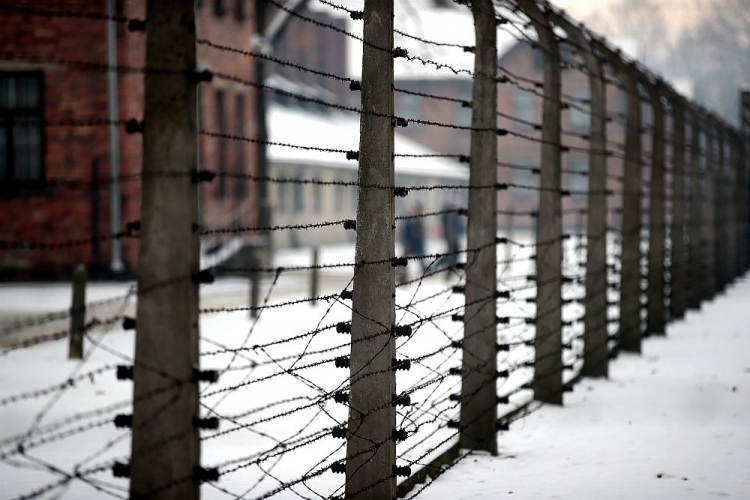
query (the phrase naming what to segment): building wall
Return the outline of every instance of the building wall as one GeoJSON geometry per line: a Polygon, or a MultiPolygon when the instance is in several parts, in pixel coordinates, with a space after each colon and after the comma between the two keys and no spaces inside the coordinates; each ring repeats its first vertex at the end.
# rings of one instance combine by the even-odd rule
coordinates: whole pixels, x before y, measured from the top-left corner
{"type": "MultiPolygon", "coordinates": [[[[107,126],[54,126],[59,121],[94,121],[108,119],[107,76],[105,71],[86,71],[73,67],[64,61],[84,61],[106,65],[106,23],[100,20],[38,16],[25,13],[4,11],[0,17],[0,72],[37,71],[43,78],[43,119],[48,125],[43,128],[43,180],[35,185],[0,182],[0,239],[15,241],[63,241],[111,234],[109,219],[110,190],[106,182],[98,189],[63,189],[48,182],[55,179],[72,179],[88,182],[110,178],[108,132],[107,126]]],[[[86,263],[92,275],[108,276],[110,256],[110,241],[55,250],[0,250],[0,276],[7,278],[66,278],[77,263],[86,263]]],[[[219,43],[246,49],[254,29],[253,0],[197,2],[198,35],[219,43]],[[241,4],[245,16],[238,20],[234,11],[241,4]],[[215,4],[223,4],[225,12],[219,16],[214,9],[215,4]]],[[[200,126],[210,130],[217,129],[216,91],[225,91],[225,128],[228,133],[253,136],[254,94],[252,88],[215,80],[210,84],[200,84],[200,126]]],[[[254,183],[227,181],[223,196],[216,181],[201,188],[202,224],[208,227],[253,224],[255,220],[254,183]]],[[[218,158],[217,140],[200,137],[201,168],[250,173],[254,172],[254,148],[248,143],[226,141],[223,161],[218,158]]],[[[121,120],[143,119],[143,75],[137,71],[118,74],[119,112],[121,120]]],[[[198,52],[199,66],[253,80],[253,59],[201,47],[198,52]]],[[[118,64],[137,68],[145,65],[145,33],[129,32],[125,23],[118,23],[118,64]]],[[[120,127],[120,175],[127,176],[141,171],[141,134],[128,134],[120,127]]],[[[104,2],[93,3],[80,0],[38,0],[33,2],[13,1],[3,3],[43,10],[60,10],[103,13],[104,2]]],[[[120,182],[121,226],[140,217],[140,189],[137,179],[120,182]]],[[[117,1],[118,15],[138,19],[146,19],[145,0],[117,1]]],[[[138,239],[125,239],[122,243],[127,276],[136,272],[138,239]]]]}

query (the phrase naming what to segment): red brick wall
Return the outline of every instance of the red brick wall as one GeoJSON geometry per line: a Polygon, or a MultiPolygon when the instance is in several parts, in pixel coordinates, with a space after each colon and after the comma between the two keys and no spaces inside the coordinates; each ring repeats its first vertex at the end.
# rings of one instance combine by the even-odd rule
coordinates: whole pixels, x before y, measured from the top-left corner
{"type": "MultiPolygon", "coordinates": [[[[82,61],[106,64],[106,24],[98,20],[36,16],[23,13],[3,12],[0,18],[0,71],[39,70],[43,72],[44,118],[47,122],[66,120],[98,120],[108,118],[106,72],[85,71],[60,63],[29,63],[28,58],[82,61]]],[[[0,239],[19,241],[59,241],[88,238],[96,234],[110,234],[109,213],[109,190],[106,186],[97,190],[43,189],[3,189],[0,198],[0,239]]],[[[81,127],[50,127],[44,129],[44,170],[46,179],[76,179],[90,182],[94,167],[100,178],[109,178],[108,132],[105,126],[81,127]]],[[[68,276],[73,266],[82,261],[92,269],[97,253],[102,270],[106,272],[110,258],[109,241],[98,246],[84,245],[52,251],[32,251],[0,250],[0,275],[9,278],[43,278],[68,276]]],[[[211,2],[206,2],[198,12],[198,36],[236,47],[247,48],[253,29],[253,1],[244,0],[245,19],[239,22],[234,16],[234,2],[225,1],[227,12],[218,19],[214,14],[211,2]]],[[[232,98],[227,103],[228,132],[237,132],[234,95],[245,94],[244,135],[253,135],[254,96],[252,89],[215,80],[210,84],[201,84],[201,125],[212,130],[215,115],[212,98],[216,88],[224,88],[232,98]]],[[[215,182],[204,188],[201,196],[203,223],[210,226],[223,224],[233,209],[246,200],[234,198],[234,189],[230,188],[223,199],[217,198],[215,182]]],[[[143,118],[143,76],[132,74],[118,75],[120,119],[143,118]]],[[[253,59],[200,48],[198,57],[200,67],[218,70],[253,80],[253,59]]],[[[130,33],[124,24],[118,23],[118,63],[125,66],[142,67],[145,60],[145,33],[130,33]]],[[[120,175],[136,174],[141,168],[141,137],[120,131],[120,175]]],[[[103,2],[95,4],[82,0],[37,0],[33,2],[16,1],[3,3],[48,10],[61,10],[103,13],[103,2]]],[[[138,181],[121,182],[122,224],[140,218],[140,194],[138,181]]],[[[241,146],[227,144],[227,165],[248,172],[254,171],[254,150],[244,142],[241,146]],[[243,162],[236,161],[239,155],[245,156],[243,162]]],[[[118,1],[118,14],[137,19],[145,18],[145,0],[118,1]]],[[[216,140],[200,139],[202,168],[217,169],[216,140]]],[[[126,239],[123,243],[125,261],[129,275],[136,271],[138,240],[126,239]]],[[[251,199],[249,212],[238,222],[247,225],[255,220],[251,199]]],[[[256,187],[248,182],[245,192],[251,198],[256,187]]]]}

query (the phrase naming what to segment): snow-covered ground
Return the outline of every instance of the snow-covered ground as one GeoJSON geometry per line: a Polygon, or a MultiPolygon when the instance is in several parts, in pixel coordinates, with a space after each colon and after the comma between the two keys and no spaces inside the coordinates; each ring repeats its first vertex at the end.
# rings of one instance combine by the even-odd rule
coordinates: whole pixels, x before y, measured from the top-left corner
{"type": "MultiPolygon", "coordinates": [[[[330,397],[332,390],[347,389],[349,370],[334,368],[333,357],[349,355],[349,336],[336,333],[335,323],[352,319],[348,301],[330,299],[314,305],[306,302],[263,311],[255,321],[244,311],[201,315],[201,366],[222,371],[219,383],[202,387],[202,412],[223,417],[219,431],[203,431],[202,458],[203,466],[219,466],[223,474],[218,486],[253,499],[307,473],[344,458],[344,440],[332,438],[330,428],[346,422],[347,408],[330,397]]],[[[113,426],[114,415],[131,413],[132,383],[116,380],[114,364],[131,364],[135,335],[116,324],[109,329],[94,328],[85,347],[89,357],[84,363],[66,360],[67,344],[65,339],[9,352],[0,358],[0,498],[16,498],[65,479],[61,472],[50,472],[50,466],[69,473],[103,466],[88,478],[115,495],[126,495],[127,480],[115,479],[105,466],[113,460],[129,461],[130,431],[113,426]],[[28,393],[48,387],[44,393],[28,393]]],[[[398,425],[411,435],[397,446],[399,465],[409,464],[415,470],[455,443],[456,431],[446,425],[458,416],[458,405],[448,397],[460,390],[460,377],[445,376],[449,368],[461,366],[461,351],[450,344],[461,338],[462,324],[452,321],[451,313],[462,313],[463,296],[452,293],[452,286],[463,283],[462,272],[452,272],[448,281],[443,274],[397,288],[397,323],[414,325],[414,335],[397,341],[398,358],[412,358],[412,370],[397,372],[397,392],[411,394],[412,405],[398,410],[398,425]]],[[[524,318],[533,317],[536,309],[524,299],[534,296],[534,284],[525,278],[533,272],[533,247],[499,245],[498,260],[514,260],[512,265],[499,264],[500,289],[513,291],[511,300],[498,300],[498,315],[512,317],[511,325],[499,327],[498,341],[512,343],[533,338],[533,325],[525,324],[524,318]]],[[[45,287],[16,285],[0,288],[0,297],[8,297],[3,312],[12,316],[65,309],[70,299],[69,288],[61,285],[45,287]]],[[[523,404],[530,396],[529,390],[516,390],[529,381],[532,371],[517,365],[534,358],[532,348],[522,345],[498,355],[499,368],[513,371],[499,388],[501,394],[511,393],[511,407],[523,404]]],[[[247,281],[227,279],[201,288],[201,307],[247,305],[247,281]]],[[[308,296],[307,274],[291,272],[272,287],[271,280],[264,281],[262,295],[272,304],[308,296]]],[[[343,477],[328,471],[273,498],[314,497],[312,490],[326,496],[342,493],[343,477]]],[[[99,498],[104,494],[81,480],[72,480],[51,489],[42,498],[99,498]]],[[[351,268],[330,271],[329,280],[322,280],[320,294],[337,293],[350,286],[351,268]]],[[[130,284],[91,284],[90,301],[122,296],[130,284]]],[[[353,262],[352,247],[323,249],[321,263],[353,262]]],[[[294,251],[277,256],[276,266],[309,265],[309,252],[294,251]]],[[[569,363],[575,363],[581,344],[574,340],[581,328],[566,328],[565,338],[576,348],[565,352],[569,363]]],[[[110,303],[100,317],[134,310],[132,301],[110,303]]],[[[566,257],[566,276],[578,272],[578,259],[571,250],[566,257]]],[[[227,498],[223,492],[207,483],[202,489],[204,498],[227,498]]],[[[579,318],[582,307],[574,303],[565,307],[565,319],[579,318]]],[[[566,297],[581,296],[581,285],[564,285],[566,297]]],[[[531,234],[515,234],[514,240],[531,242],[531,234]]],[[[428,251],[441,252],[439,244],[434,241],[428,251]]],[[[411,263],[410,278],[417,277],[417,267],[411,263]]],[[[182,430],[175,429],[175,436],[163,437],[179,439],[182,430]]],[[[566,243],[570,251],[576,242],[566,243]]]]}
{"type": "MultiPolygon", "coordinates": [[[[566,394],[564,407],[546,406],[511,425],[510,431],[498,436],[499,457],[468,454],[419,494],[419,499],[482,499],[495,498],[600,500],[605,499],[667,499],[750,498],[750,332],[747,325],[750,321],[750,279],[745,277],[699,312],[689,312],[686,319],[669,324],[667,338],[650,338],[644,341],[642,355],[622,355],[611,364],[610,380],[583,380],[572,394],[566,394]]],[[[425,486],[419,485],[412,495],[425,486]]]]}

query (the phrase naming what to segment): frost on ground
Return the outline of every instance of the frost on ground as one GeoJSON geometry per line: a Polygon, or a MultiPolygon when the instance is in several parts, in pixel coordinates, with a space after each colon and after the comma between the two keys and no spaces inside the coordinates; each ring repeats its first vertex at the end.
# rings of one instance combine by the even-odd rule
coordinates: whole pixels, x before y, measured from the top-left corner
{"type": "Polygon", "coordinates": [[[750,321],[750,280],[746,277],[697,312],[688,312],[687,319],[669,324],[667,338],[650,338],[644,341],[642,355],[622,355],[610,365],[610,380],[583,380],[572,394],[566,394],[564,407],[545,407],[512,425],[509,431],[498,436],[499,457],[467,455],[419,494],[419,499],[483,499],[494,498],[599,500],[604,499],[667,499],[750,498],[750,333],[747,326],[750,321]]]}

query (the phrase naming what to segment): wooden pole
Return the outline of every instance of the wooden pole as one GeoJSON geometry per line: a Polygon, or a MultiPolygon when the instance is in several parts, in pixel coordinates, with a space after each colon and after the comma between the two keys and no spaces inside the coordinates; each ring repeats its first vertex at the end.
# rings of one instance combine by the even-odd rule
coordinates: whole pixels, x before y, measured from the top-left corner
{"type": "Polygon", "coordinates": [[[393,0],[366,0],[364,7],[364,42],[362,65],[361,109],[368,114],[361,114],[360,137],[359,187],[355,262],[381,261],[385,263],[356,266],[354,277],[350,372],[350,389],[345,494],[347,498],[370,499],[395,499],[396,479],[393,471],[396,464],[395,443],[391,438],[396,426],[395,408],[392,403],[396,389],[395,373],[392,368],[392,360],[396,354],[394,337],[389,332],[395,321],[395,294],[394,269],[391,262],[394,257],[394,198],[391,190],[362,187],[376,185],[394,186],[394,134],[392,122],[393,110],[393,0]]]}
{"type": "Polygon", "coordinates": [[[68,359],[82,359],[84,352],[83,344],[84,338],[85,328],[86,306],[85,299],[87,275],[86,268],[83,264],[79,264],[73,269],[72,286],[71,319],[70,324],[69,350],[68,359]]]}
{"type": "Polygon", "coordinates": [[[620,348],[625,351],[641,352],[641,333],[640,302],[641,290],[640,286],[641,230],[641,102],[635,68],[623,61],[620,55],[602,43],[596,42],[596,47],[609,61],[614,66],[627,94],[624,183],[623,188],[621,263],[620,315],[620,348]]]}
{"type": "MultiPolygon", "coordinates": [[[[156,490],[160,499],[199,499],[199,483],[191,479],[195,468],[200,466],[200,440],[194,422],[199,416],[197,384],[192,383],[193,371],[199,364],[198,294],[199,238],[193,226],[199,222],[197,185],[190,177],[197,169],[196,85],[188,73],[167,74],[146,72],[145,77],[145,104],[143,150],[140,251],[138,265],[138,297],[134,376],[134,402],[130,498],[153,495],[156,490]],[[175,381],[186,383],[175,390],[155,395],[153,391],[175,381]],[[161,171],[181,172],[186,175],[169,177],[149,175],[161,171]],[[186,435],[164,444],[164,438],[183,430],[186,435]],[[170,280],[176,280],[165,286],[153,286],[170,280]]],[[[146,28],[146,66],[150,68],[185,68],[190,72],[196,68],[194,2],[173,0],[149,0],[147,5],[148,21],[146,28]]]]}
{"type": "MultiPolygon", "coordinates": [[[[497,227],[497,192],[493,189],[470,189],[468,204],[467,248],[476,250],[467,255],[466,277],[462,374],[462,392],[460,416],[461,433],[458,444],[463,448],[486,451],[497,455],[496,427],[497,413],[496,379],[497,339],[496,329],[497,251],[495,243],[497,227]]],[[[495,79],[497,59],[494,7],[491,0],[476,0],[472,3],[475,31],[475,74],[473,84],[472,124],[470,154],[470,186],[494,185],[497,180],[497,84],[495,79]]]]}
{"type": "Polygon", "coordinates": [[[662,94],[662,83],[647,81],[645,85],[647,90],[653,111],[650,193],[648,280],[647,325],[647,334],[664,335],[666,319],[665,308],[665,194],[664,168],[665,164],[665,113],[661,102],[662,94]]]}
{"type": "Polygon", "coordinates": [[[686,203],[685,180],[685,119],[684,104],[681,98],[676,93],[669,93],[668,97],[671,103],[673,120],[672,125],[672,202],[671,247],[670,316],[677,318],[683,318],[687,305],[687,289],[689,282],[686,240],[686,232],[688,225],[688,204],[686,203]]]}
{"type": "Polygon", "coordinates": [[[544,59],[544,88],[542,134],[542,156],[540,180],[539,214],[537,230],[537,252],[536,257],[537,279],[536,315],[534,399],[550,404],[563,404],[562,328],[561,307],[562,254],[561,187],[560,171],[561,164],[561,78],[559,46],[551,25],[534,0],[519,0],[517,4],[530,19],[537,33],[544,59]]]}
{"type": "Polygon", "coordinates": [[[591,377],[608,377],[607,290],[606,258],[607,254],[607,234],[606,155],[606,101],[605,82],[601,62],[595,53],[592,44],[579,28],[561,15],[552,12],[550,19],[564,30],[573,43],[583,48],[583,57],[587,68],[591,101],[589,154],[587,224],[586,285],[583,375],[591,377]]]}
{"type": "Polygon", "coordinates": [[[689,289],[690,293],[688,303],[689,309],[699,309],[702,301],[703,261],[703,248],[701,230],[702,224],[703,202],[701,187],[705,176],[701,167],[700,138],[701,134],[700,119],[693,109],[691,113],[691,135],[690,150],[691,154],[690,181],[690,212],[689,235],[689,264],[690,268],[689,279],[689,289]]]}

